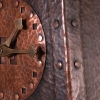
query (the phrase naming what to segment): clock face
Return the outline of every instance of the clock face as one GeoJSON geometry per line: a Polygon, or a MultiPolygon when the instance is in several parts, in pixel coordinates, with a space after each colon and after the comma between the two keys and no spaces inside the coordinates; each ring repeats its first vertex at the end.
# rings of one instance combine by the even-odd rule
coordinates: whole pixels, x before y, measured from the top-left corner
{"type": "Polygon", "coordinates": [[[0,45],[0,99],[9,100],[24,100],[28,98],[35,90],[39,83],[42,77],[43,72],[45,64],[46,54],[46,49],[45,38],[43,30],[43,28],[39,19],[39,18],[33,9],[26,3],[22,0],[18,1],[14,0],[2,0],[2,2],[0,2],[0,45]],[[20,28],[18,28],[21,24],[23,26],[20,28]]]}

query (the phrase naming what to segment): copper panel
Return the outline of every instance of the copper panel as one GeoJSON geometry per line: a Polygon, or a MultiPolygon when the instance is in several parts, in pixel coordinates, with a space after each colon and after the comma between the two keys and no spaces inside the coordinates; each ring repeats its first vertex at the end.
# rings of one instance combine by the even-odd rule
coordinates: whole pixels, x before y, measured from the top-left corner
{"type": "Polygon", "coordinates": [[[24,100],[30,96],[35,90],[39,83],[42,77],[43,72],[45,64],[46,52],[45,42],[45,38],[42,26],[38,16],[37,15],[33,9],[26,3],[22,0],[18,1],[14,0],[3,0],[3,2],[1,2],[2,6],[0,10],[0,39],[2,44],[5,40],[2,43],[3,38],[7,39],[9,37],[15,26],[14,20],[21,18],[23,19],[23,28],[14,38],[14,39],[11,44],[10,48],[16,48],[20,50],[27,50],[31,45],[37,52],[33,58],[32,58],[27,54],[22,54],[12,55],[8,57],[3,57],[0,64],[0,91],[1,95],[0,99],[7,100],[24,100]]]}

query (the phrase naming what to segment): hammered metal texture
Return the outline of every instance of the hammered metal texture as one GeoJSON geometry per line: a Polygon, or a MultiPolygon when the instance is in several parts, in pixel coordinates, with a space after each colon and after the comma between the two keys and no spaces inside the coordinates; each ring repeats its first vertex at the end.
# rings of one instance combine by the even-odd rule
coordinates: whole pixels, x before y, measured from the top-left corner
{"type": "Polygon", "coordinates": [[[25,1],[30,5],[31,5],[38,15],[40,19],[44,29],[46,40],[47,52],[46,56],[47,56],[46,60],[46,64],[43,77],[39,85],[36,90],[27,100],[61,100],[68,100],[67,83],[67,71],[66,69],[68,68],[67,63],[65,60],[66,56],[65,53],[65,49],[64,38],[65,34],[63,29],[63,25],[62,10],[63,9],[62,2],[64,0],[41,0],[43,1],[37,0],[23,0],[25,1]],[[55,29],[54,24],[55,20],[58,20],[59,22],[59,27],[55,29]],[[61,62],[63,66],[60,70],[57,66],[59,61],[60,63],[61,62]]]}
{"type": "MultiPolygon", "coordinates": [[[[6,63],[4,64],[1,63],[0,66],[0,92],[3,92],[4,94],[3,96],[3,100],[15,100],[15,98],[19,98],[19,100],[24,100],[27,98],[34,92],[40,81],[43,73],[45,62],[45,60],[46,54],[42,55],[42,58],[38,57],[39,55],[40,54],[36,54],[33,58],[28,57],[30,56],[26,54],[19,54],[12,58],[5,57],[5,59],[6,63]],[[38,61],[41,60],[42,62],[42,66],[40,67],[38,67],[38,61]],[[32,83],[34,84],[33,89],[29,89],[32,88],[32,84],[30,88],[30,85],[32,83]]],[[[2,40],[3,37],[8,38],[13,30],[15,26],[14,21],[19,18],[24,18],[22,19],[27,21],[26,22],[27,27],[25,30],[24,27],[18,35],[17,38],[16,48],[22,50],[26,50],[32,45],[36,51],[40,46],[42,50],[45,54],[46,53],[45,42],[45,38],[42,26],[39,19],[37,15],[31,7],[26,3],[21,0],[18,3],[16,7],[14,4],[16,0],[0,0],[3,4],[3,8],[1,9],[0,10],[0,39],[2,40]],[[43,36],[43,41],[41,42],[38,41],[38,38],[40,34],[43,36]],[[32,17],[31,13],[33,13],[33,17],[32,17]],[[30,18],[31,16],[32,18],[30,18]]]]}
{"type": "Polygon", "coordinates": [[[72,100],[86,100],[86,93],[85,89],[84,76],[83,58],[82,46],[81,39],[81,35],[80,31],[81,31],[80,25],[81,27],[80,17],[81,11],[80,6],[81,8],[81,4],[80,0],[65,0],[65,6],[66,6],[65,10],[65,14],[66,18],[65,19],[65,23],[67,27],[66,26],[67,34],[68,44],[69,58],[70,74],[71,86],[72,100]],[[75,63],[76,62],[78,61],[80,64],[80,68],[76,68],[75,63]]]}
{"type": "Polygon", "coordinates": [[[84,70],[86,89],[87,96],[86,100],[100,100],[100,1],[98,0],[82,0],[81,9],[82,13],[81,11],[81,20],[82,24],[81,29],[81,34],[83,50],[84,65],[85,71],[84,70]]]}
{"type": "MultiPolygon", "coordinates": [[[[70,73],[71,87],[72,91],[71,100],[100,100],[100,96],[99,92],[100,86],[99,82],[100,84],[99,61],[100,57],[99,56],[99,44],[100,38],[99,40],[100,34],[99,36],[100,30],[100,14],[99,10],[100,8],[100,4],[99,0],[64,0],[65,10],[65,20],[67,35],[68,51],[69,59],[68,59],[70,67],[70,73]],[[77,69],[78,68],[75,68],[74,64],[77,60],[81,63],[81,67],[77,69]],[[72,23],[73,20],[76,20],[77,25],[72,23]],[[85,84],[84,85],[84,74],[85,76],[85,84]],[[86,92],[85,89],[85,85],[86,84],[86,92]]],[[[46,37],[47,49],[47,53],[46,66],[44,74],[41,82],[39,86],[32,96],[31,96],[26,100],[40,100],[40,96],[42,100],[66,100],[61,98],[60,92],[58,97],[58,95],[59,89],[63,94],[64,95],[67,93],[63,92],[66,89],[61,89],[60,86],[62,84],[57,84],[55,80],[62,78],[63,80],[64,75],[58,77],[56,72],[59,70],[55,68],[54,64],[56,60],[54,60],[55,58],[58,59],[58,57],[56,58],[56,54],[52,54],[58,47],[54,42],[56,42],[54,40],[55,38],[52,39],[53,36],[55,36],[55,32],[53,31],[51,27],[53,27],[51,23],[54,18],[53,14],[61,13],[60,7],[62,1],[56,0],[36,0],[38,1],[30,0],[24,0],[28,3],[33,7],[38,14],[42,22],[46,37]],[[54,12],[54,9],[58,9],[56,8],[60,9],[54,12]],[[56,83],[57,85],[58,86],[56,89],[56,83]]],[[[61,40],[61,35],[60,30],[56,36],[56,39],[60,39],[61,40]],[[60,36],[58,38],[58,36],[60,32],[60,36]]],[[[65,48],[60,47],[60,43],[64,44],[60,41],[59,43],[59,48],[63,49],[59,52],[63,54],[62,52],[65,48]]],[[[56,16],[56,19],[58,19],[58,16],[56,16]]],[[[61,83],[64,85],[65,83],[66,82],[61,83]]],[[[58,53],[57,50],[56,53],[58,53]]]]}

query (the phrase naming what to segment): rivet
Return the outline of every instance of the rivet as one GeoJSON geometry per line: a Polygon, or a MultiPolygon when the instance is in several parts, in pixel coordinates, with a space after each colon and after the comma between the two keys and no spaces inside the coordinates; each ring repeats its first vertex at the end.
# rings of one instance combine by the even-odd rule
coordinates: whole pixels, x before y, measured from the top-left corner
{"type": "Polygon", "coordinates": [[[4,95],[1,91],[0,94],[0,99],[2,99],[4,95]]]}
{"type": "Polygon", "coordinates": [[[81,63],[78,61],[75,62],[75,67],[78,68],[82,67],[81,66],[81,63]]]}
{"type": "Polygon", "coordinates": [[[4,6],[2,5],[4,4],[0,3],[0,9],[4,6]]]}
{"type": "Polygon", "coordinates": [[[33,83],[30,83],[29,86],[30,89],[33,89],[34,87],[33,83]]]}
{"type": "Polygon", "coordinates": [[[55,29],[59,27],[59,22],[60,21],[56,20],[54,22],[54,27],[55,29]]]}
{"type": "Polygon", "coordinates": [[[3,51],[0,47],[0,53],[4,52],[3,51]]]}
{"type": "Polygon", "coordinates": [[[60,62],[58,62],[58,68],[62,68],[62,63],[60,62]]]}
{"type": "Polygon", "coordinates": [[[17,93],[15,96],[15,100],[19,100],[19,95],[17,93]]]}
{"type": "Polygon", "coordinates": [[[42,67],[42,61],[38,61],[38,67],[42,67]]]}
{"type": "Polygon", "coordinates": [[[72,23],[72,26],[76,27],[77,25],[77,21],[76,20],[72,20],[71,25],[72,23]]]}
{"type": "Polygon", "coordinates": [[[39,33],[38,40],[40,43],[43,39],[43,36],[40,34],[39,33]]]}
{"type": "Polygon", "coordinates": [[[15,3],[15,7],[18,7],[19,3],[20,2],[16,0],[15,3]]]}
{"type": "Polygon", "coordinates": [[[34,14],[31,12],[30,14],[30,18],[32,18],[34,14]]]}

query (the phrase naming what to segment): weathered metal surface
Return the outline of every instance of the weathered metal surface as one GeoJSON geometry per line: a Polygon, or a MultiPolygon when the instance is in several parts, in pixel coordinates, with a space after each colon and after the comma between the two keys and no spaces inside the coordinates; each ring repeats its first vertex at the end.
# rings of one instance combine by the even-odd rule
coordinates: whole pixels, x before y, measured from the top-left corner
{"type": "Polygon", "coordinates": [[[84,67],[85,71],[84,69],[85,81],[87,97],[86,100],[100,100],[100,0],[82,0],[81,11],[82,11],[81,14],[81,35],[83,50],[84,67]]]}
{"type": "MultiPolygon", "coordinates": [[[[73,97],[68,99],[70,100],[98,100],[100,99],[99,94],[99,90],[100,84],[99,86],[100,81],[99,68],[99,39],[99,33],[100,29],[99,20],[100,13],[99,12],[100,4],[99,0],[93,1],[94,0],[42,0],[41,4],[39,0],[36,1],[32,0],[24,0],[28,3],[33,7],[38,14],[42,22],[46,37],[47,48],[47,52],[46,67],[43,78],[39,86],[33,95],[28,98],[27,100],[39,100],[41,96],[41,100],[65,100],[64,98],[62,99],[61,97],[64,97],[60,94],[62,93],[64,95],[67,93],[67,97],[70,96],[73,97]],[[56,67],[60,68],[58,63],[53,68],[53,64],[55,65],[56,61],[55,59],[56,59],[60,58],[62,62],[62,57],[60,57],[53,53],[55,50],[58,55],[59,55],[58,49],[55,48],[63,48],[59,52],[63,55],[65,52],[65,50],[62,45],[61,47],[62,41],[63,38],[64,40],[64,36],[62,39],[62,32],[57,30],[61,30],[62,23],[58,19],[62,20],[62,17],[56,15],[61,14],[61,16],[66,16],[65,17],[65,29],[67,32],[67,39],[68,63],[69,74],[69,78],[67,73],[65,78],[65,74],[61,74],[64,73],[63,69],[61,73],[62,68],[66,68],[66,65],[63,64],[63,67],[59,70],[56,67]],[[57,80],[62,78],[66,79],[67,76],[67,83],[68,78],[70,79],[69,83],[71,83],[71,88],[68,88],[68,85],[66,85],[66,93],[64,92],[65,88],[61,89],[60,87],[61,83],[59,84],[57,80]],[[60,40],[59,43],[59,47],[58,47],[56,43],[55,44],[56,40],[60,40]],[[62,8],[64,11],[64,15],[62,15],[61,11],[62,8]],[[53,26],[56,30],[57,32],[57,36],[56,34],[53,28],[53,26]],[[70,91],[71,89],[71,93],[72,94],[68,95],[68,91],[70,91]],[[64,8],[63,8],[62,3],[64,1],[64,8]],[[85,83],[84,84],[84,74],[85,76],[85,83]],[[85,89],[85,84],[86,83],[86,92],[85,89]],[[84,67],[85,69],[85,75],[84,73],[84,67]],[[55,15],[56,17],[53,16],[55,15]]],[[[63,86],[66,82],[62,82],[63,86]]],[[[60,66],[61,66],[61,62],[59,61],[60,62],[60,66]]]]}
{"type": "MultiPolygon", "coordinates": [[[[1,9],[0,10],[0,44],[1,50],[0,57],[0,99],[7,100],[24,100],[30,96],[35,90],[39,83],[42,77],[43,72],[45,63],[46,53],[46,48],[45,37],[43,29],[39,19],[37,15],[33,9],[26,3],[22,0],[18,1],[14,0],[2,0],[4,1],[0,1],[2,5],[1,9]],[[23,19],[23,29],[18,32],[15,30],[12,34],[12,32],[16,25],[15,24],[15,20],[21,18],[23,19]],[[34,56],[34,51],[35,49],[36,50],[36,54],[34,56]],[[32,47],[29,49],[30,45],[32,47]],[[17,54],[17,55],[14,54],[18,53],[17,54]],[[7,40],[6,42],[4,41],[7,40]],[[31,48],[34,48],[34,50],[33,49],[31,48]]],[[[17,28],[18,30],[19,26],[19,24],[17,28]]],[[[18,23],[20,22],[18,21],[17,21],[18,23]]]]}
{"type": "Polygon", "coordinates": [[[67,76],[68,74],[67,54],[66,41],[66,34],[64,28],[65,28],[64,23],[64,18],[63,13],[64,15],[63,8],[63,0],[41,0],[43,1],[37,0],[38,1],[32,0],[23,0],[25,1],[30,5],[31,5],[38,15],[40,19],[44,29],[46,40],[47,52],[46,57],[47,55],[45,68],[44,72],[43,77],[39,85],[36,90],[27,100],[40,100],[41,97],[41,100],[67,100],[71,97],[70,94],[70,89],[67,88],[68,83],[69,84],[67,76]],[[59,67],[60,64],[60,69],[59,67]]]}
{"type": "MultiPolygon", "coordinates": [[[[37,84],[34,89],[34,85],[32,81],[31,80],[28,84],[28,88],[33,91],[33,93],[29,98],[29,94],[28,93],[26,98],[24,94],[23,98],[30,100],[83,100],[98,100],[100,99],[99,94],[99,90],[100,84],[99,86],[100,81],[99,74],[99,48],[99,29],[100,31],[99,18],[100,14],[99,14],[98,10],[100,6],[99,0],[94,1],[92,0],[21,0],[23,1],[19,0],[18,1],[14,0],[4,0],[6,5],[3,4],[3,0],[0,0],[0,10],[6,16],[1,17],[0,21],[1,25],[0,30],[3,31],[4,36],[9,37],[14,27],[14,23],[10,21],[12,20],[11,19],[15,20],[19,15],[17,10],[20,6],[20,2],[24,1],[34,9],[35,10],[31,13],[27,13],[26,15],[23,14],[24,10],[23,5],[21,11],[23,17],[27,17],[31,18],[34,14],[36,15],[37,14],[40,20],[39,22],[42,30],[43,25],[44,34],[38,34],[38,38],[36,43],[36,38],[34,34],[29,35],[25,35],[25,30],[18,35],[17,46],[21,50],[27,50],[30,43],[33,43],[35,50],[38,46],[37,45],[39,42],[41,46],[43,50],[43,51],[41,51],[41,47],[38,51],[39,58],[43,55],[41,55],[45,49],[45,43],[41,44],[41,41],[45,40],[44,39],[44,35],[45,33],[46,45],[46,50],[47,48],[46,57],[45,69],[44,72],[43,77],[41,72],[40,79],[41,77],[43,78],[42,79],[39,85],[37,84]],[[11,5],[10,5],[6,3],[10,1],[13,1],[11,5]],[[11,17],[12,14],[18,16],[14,19],[12,15],[11,17]],[[9,22],[7,23],[4,19],[2,23],[3,18],[7,19],[9,22]],[[8,31],[8,26],[13,26],[11,27],[13,28],[9,27],[8,31]],[[13,9],[9,7],[13,6],[13,9]],[[33,42],[29,42],[32,40],[33,38],[33,42]],[[85,83],[84,81],[84,75],[85,77],[85,83]],[[86,83],[86,91],[85,89],[85,85],[86,83]],[[85,75],[84,72],[84,67],[85,69],[85,75]],[[32,13],[35,11],[36,13],[32,13]]],[[[17,57],[18,60],[11,58],[11,63],[20,63],[21,65],[25,65],[25,66],[29,64],[32,65],[33,61],[31,62],[28,58],[27,60],[28,55],[27,54],[23,55],[23,54],[17,57]],[[30,63],[28,63],[24,61],[28,61],[30,63]]],[[[0,90],[0,98],[8,97],[10,99],[8,100],[12,100],[11,92],[12,88],[12,85],[11,90],[8,86],[5,93],[4,94],[3,90],[0,90]],[[6,91],[8,95],[5,96],[6,91]]],[[[10,74],[7,72],[9,71],[11,73],[15,73],[15,70],[11,71],[11,68],[16,67],[15,65],[11,65],[14,67],[9,67],[8,69],[6,65],[5,67],[8,71],[5,71],[6,79],[2,82],[5,83],[8,85],[6,81],[8,76],[10,80],[10,74]]],[[[31,25],[35,20],[32,23],[32,20],[27,20],[29,31],[26,32],[28,34],[31,32],[31,25]]],[[[39,65],[38,66],[39,70],[43,64],[44,67],[44,63],[39,60],[39,61],[35,63],[39,65]]],[[[3,64],[8,65],[9,62],[6,63],[4,57],[2,57],[0,62],[3,64]]],[[[15,100],[21,99],[17,91],[14,96],[15,100]]],[[[26,76],[25,82],[26,84],[30,77],[26,73],[25,78],[26,76]]],[[[35,56],[34,60],[36,61],[37,57],[35,56]]],[[[20,70],[16,70],[16,72],[20,72],[21,68],[20,70]]],[[[36,30],[36,34],[41,32],[37,31],[36,30]]],[[[5,40],[3,37],[1,42],[5,40]]],[[[2,68],[2,73],[4,68],[0,67],[2,68]]],[[[20,87],[24,89],[25,87],[20,87]]],[[[35,29],[35,24],[34,27],[35,29]]],[[[6,60],[7,62],[7,57],[6,60]]],[[[43,68],[42,71],[43,73],[43,68]]]]}
{"type": "Polygon", "coordinates": [[[81,11],[80,6],[81,8],[81,1],[79,0],[65,0],[65,7],[66,5],[65,12],[65,17],[66,15],[65,21],[67,33],[68,45],[68,49],[69,53],[68,51],[69,59],[68,58],[69,62],[70,70],[70,75],[72,96],[72,100],[86,100],[86,93],[85,88],[84,75],[83,58],[82,47],[81,36],[81,32],[80,34],[81,28],[80,29],[81,24],[80,19],[81,11]],[[79,66],[80,66],[80,68],[75,68],[79,66]]]}

